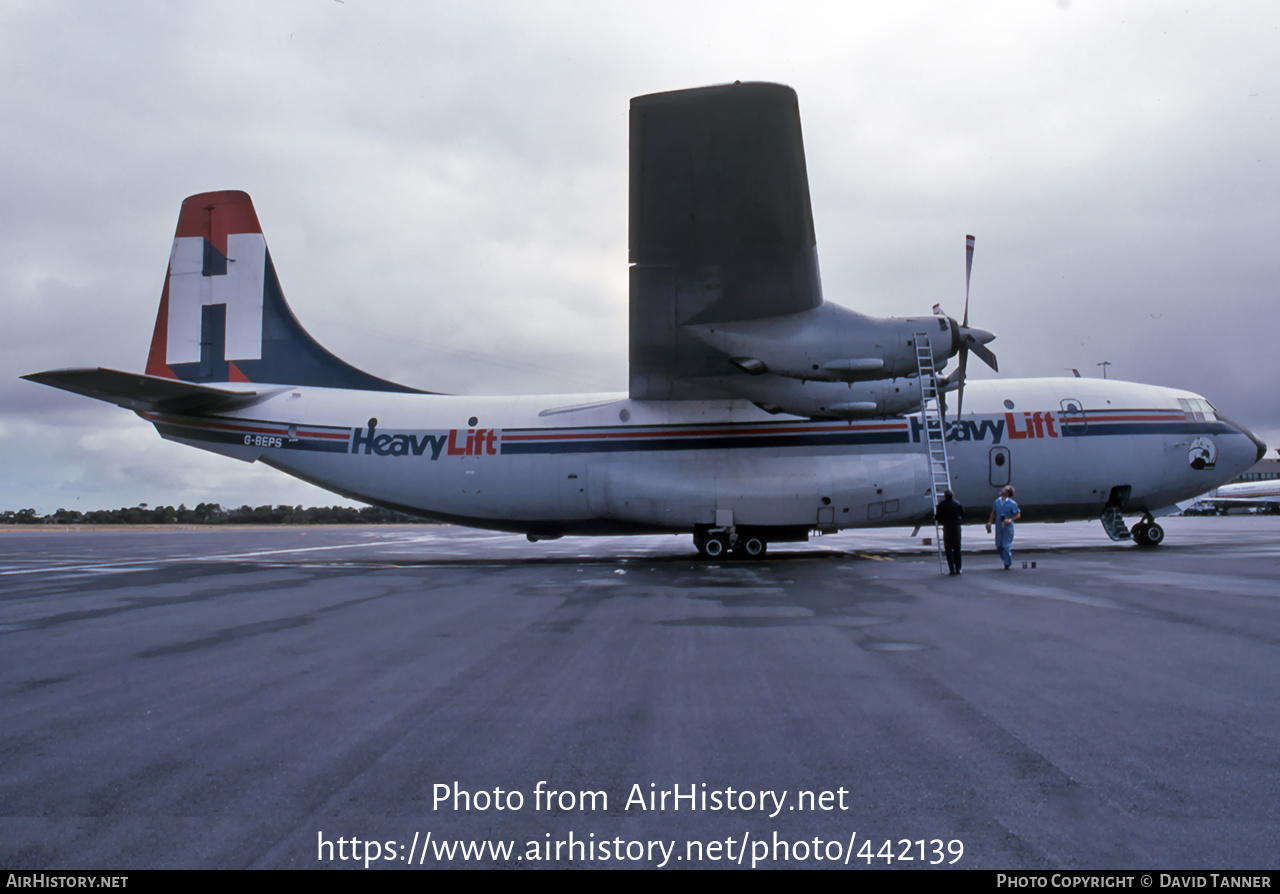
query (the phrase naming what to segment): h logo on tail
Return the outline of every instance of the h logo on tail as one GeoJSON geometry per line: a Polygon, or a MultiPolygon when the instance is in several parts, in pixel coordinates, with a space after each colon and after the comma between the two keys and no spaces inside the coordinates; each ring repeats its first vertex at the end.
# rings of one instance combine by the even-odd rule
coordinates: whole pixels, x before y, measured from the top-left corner
{"type": "Polygon", "coordinates": [[[227,235],[227,255],[223,256],[204,236],[175,238],[169,266],[169,297],[166,348],[166,364],[262,359],[263,294],[266,251],[265,239],[259,232],[227,235]],[[217,325],[218,314],[223,314],[222,326],[217,325]]]}

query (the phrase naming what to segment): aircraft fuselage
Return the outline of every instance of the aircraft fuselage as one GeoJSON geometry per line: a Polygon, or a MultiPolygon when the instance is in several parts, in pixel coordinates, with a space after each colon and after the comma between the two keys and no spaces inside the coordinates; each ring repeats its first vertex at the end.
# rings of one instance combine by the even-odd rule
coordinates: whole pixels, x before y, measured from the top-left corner
{"type": "MultiPolygon", "coordinates": [[[[231,414],[186,417],[143,412],[164,437],[248,461],[259,461],[351,498],[446,521],[546,536],[649,531],[685,532],[712,526],[800,531],[913,524],[929,519],[932,508],[920,417],[841,421],[770,416],[747,401],[636,401],[621,394],[503,397],[465,397],[282,386],[264,401],[231,414]]],[[[1190,392],[1126,382],[1064,379],[974,381],[968,385],[964,417],[946,424],[953,491],[978,522],[1002,486],[1013,483],[1025,520],[1097,518],[1118,488],[1128,488],[1122,510],[1129,514],[1157,511],[1228,481],[1255,462],[1258,442],[1190,392]]]]}

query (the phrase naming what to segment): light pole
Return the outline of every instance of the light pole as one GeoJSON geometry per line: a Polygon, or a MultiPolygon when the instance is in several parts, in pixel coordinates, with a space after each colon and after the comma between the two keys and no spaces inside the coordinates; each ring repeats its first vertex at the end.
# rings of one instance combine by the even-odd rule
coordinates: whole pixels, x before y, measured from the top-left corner
{"type": "Polygon", "coordinates": [[[1102,367],[1103,374],[1104,380],[1107,379],[1107,367],[1113,364],[1109,361],[1103,361],[1095,365],[1102,367]]]}

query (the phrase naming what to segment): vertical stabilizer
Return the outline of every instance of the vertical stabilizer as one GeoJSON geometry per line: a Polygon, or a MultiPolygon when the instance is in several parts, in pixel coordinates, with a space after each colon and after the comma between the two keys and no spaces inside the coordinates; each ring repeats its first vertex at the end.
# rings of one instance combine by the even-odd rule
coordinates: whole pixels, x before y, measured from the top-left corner
{"type": "Polygon", "coordinates": [[[190,382],[252,382],[400,392],[419,391],[372,376],[344,362],[316,342],[299,323],[286,302],[250,197],[241,191],[220,191],[191,196],[182,203],[145,373],[190,382]]]}

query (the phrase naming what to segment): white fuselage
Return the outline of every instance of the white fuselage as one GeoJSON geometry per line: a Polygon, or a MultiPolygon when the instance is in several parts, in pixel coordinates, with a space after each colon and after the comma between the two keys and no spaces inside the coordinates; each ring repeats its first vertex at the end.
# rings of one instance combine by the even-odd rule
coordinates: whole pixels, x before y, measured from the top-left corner
{"type": "MultiPolygon", "coordinates": [[[[256,385],[273,396],[231,415],[178,417],[143,412],[165,437],[248,461],[261,461],[342,495],[428,517],[481,527],[548,535],[640,531],[689,531],[701,526],[824,529],[918,523],[932,514],[928,468],[919,417],[843,422],[771,416],[746,401],[634,401],[620,394],[502,397],[466,397],[256,385]]],[[[1028,521],[1098,517],[1116,488],[1126,488],[1125,513],[1155,511],[1227,482],[1256,461],[1257,441],[1236,426],[1202,411],[1204,400],[1189,392],[1124,382],[1067,378],[975,381],[966,386],[964,418],[947,423],[952,490],[978,521],[1003,485],[1012,484],[1028,521]]]]}
{"type": "Polygon", "coordinates": [[[1280,503],[1280,480],[1267,480],[1224,485],[1216,489],[1213,493],[1206,495],[1206,499],[1229,502],[1268,504],[1280,503]]]}

